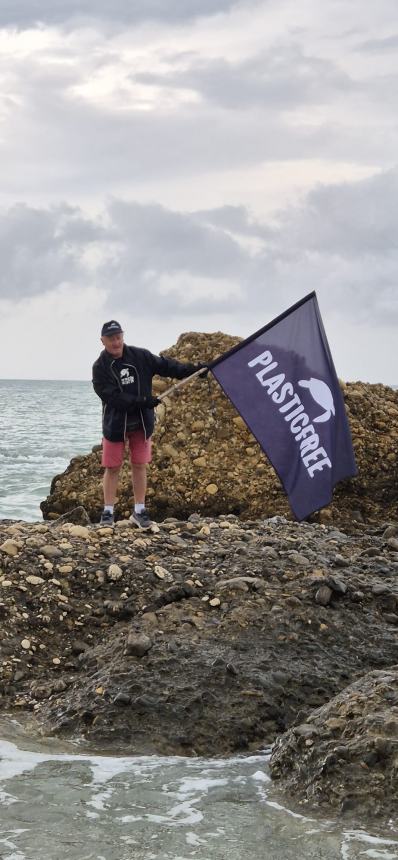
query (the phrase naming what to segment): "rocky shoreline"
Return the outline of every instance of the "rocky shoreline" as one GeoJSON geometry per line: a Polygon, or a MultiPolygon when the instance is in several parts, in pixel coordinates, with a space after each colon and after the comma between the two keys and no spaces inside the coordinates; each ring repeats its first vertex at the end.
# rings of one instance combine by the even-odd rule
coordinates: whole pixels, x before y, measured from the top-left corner
{"type": "Polygon", "coordinates": [[[363,819],[382,818],[387,822],[397,823],[398,795],[398,664],[391,668],[371,672],[349,686],[322,707],[311,713],[305,722],[291,729],[276,742],[271,759],[271,772],[274,780],[280,780],[286,792],[303,806],[310,806],[342,813],[360,812],[363,819]]]}
{"type": "MultiPolygon", "coordinates": [[[[55,477],[48,497],[42,504],[44,523],[0,522],[0,689],[2,709],[29,715],[33,731],[76,737],[132,754],[226,755],[274,746],[271,767],[276,786],[281,785],[296,803],[351,814],[359,810],[397,823],[398,737],[398,392],[381,385],[341,383],[352,434],[359,476],[337,487],[331,505],[300,524],[293,522],[286,497],[272,468],[214,379],[187,385],[159,406],[148,494],[150,513],[158,522],[151,532],[136,532],[127,521],[132,508],[129,464],[123,466],[114,528],[96,526],[102,509],[100,445],[86,456],[74,458],[64,474],[55,477]]],[[[169,352],[181,361],[209,361],[238,342],[227,335],[186,333],[169,352]]],[[[154,391],[165,392],[169,382],[157,379],[154,391]]]]}
{"type": "MultiPolygon", "coordinates": [[[[379,705],[386,715],[379,733],[389,744],[389,754],[381,756],[382,741],[375,742],[377,721],[365,720],[358,729],[362,735],[354,781],[366,780],[368,797],[377,796],[372,812],[392,816],[394,795],[388,787],[396,765],[397,718],[392,693],[396,696],[398,655],[398,526],[389,522],[368,526],[354,522],[349,534],[332,525],[293,523],[282,517],[244,521],[233,515],[208,518],[193,513],[186,522],[169,517],[149,532],[139,532],[123,519],[110,529],[91,525],[83,508],[51,523],[0,522],[1,703],[3,710],[28,713],[35,730],[84,738],[133,753],[216,755],[257,749],[276,741],[273,772],[293,794],[304,802],[325,803],[340,811],[354,808],[361,794],[337,766],[333,792],[321,788],[325,742],[345,746],[333,732],[344,733],[352,724],[351,711],[329,702],[371,672],[366,681],[366,699],[372,699],[369,684],[379,685],[378,672],[389,672],[390,700],[379,705]],[[329,708],[339,709],[339,728],[331,728],[329,708]],[[319,786],[311,795],[308,785],[319,786]]],[[[329,780],[334,770],[323,769],[329,780]]]]}

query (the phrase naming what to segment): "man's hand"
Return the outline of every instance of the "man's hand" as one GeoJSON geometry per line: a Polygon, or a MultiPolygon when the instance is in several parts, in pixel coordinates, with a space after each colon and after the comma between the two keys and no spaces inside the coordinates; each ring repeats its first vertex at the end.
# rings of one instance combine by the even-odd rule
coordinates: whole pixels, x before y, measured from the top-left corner
{"type": "Polygon", "coordinates": [[[154,408],[159,405],[161,401],[158,397],[148,396],[143,398],[144,402],[143,405],[147,408],[154,408]]]}
{"type": "Polygon", "coordinates": [[[200,371],[204,371],[200,374],[200,378],[208,374],[208,366],[204,363],[194,363],[190,362],[190,363],[185,364],[185,378],[199,372],[200,371]]]}
{"type": "Polygon", "coordinates": [[[195,367],[195,372],[201,371],[199,374],[199,378],[205,378],[209,372],[209,370],[208,366],[204,363],[198,363],[195,367]]]}

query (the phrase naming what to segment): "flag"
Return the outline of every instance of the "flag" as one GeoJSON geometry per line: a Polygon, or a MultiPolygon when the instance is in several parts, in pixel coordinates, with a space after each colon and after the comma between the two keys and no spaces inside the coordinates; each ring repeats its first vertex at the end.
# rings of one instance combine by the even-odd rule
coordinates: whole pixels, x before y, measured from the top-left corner
{"type": "Polygon", "coordinates": [[[331,502],[334,484],[357,473],[350,431],[343,398],[324,329],[315,292],[312,292],[270,323],[211,363],[210,370],[257,440],[275,469],[285,489],[294,515],[300,521],[331,502]]]}

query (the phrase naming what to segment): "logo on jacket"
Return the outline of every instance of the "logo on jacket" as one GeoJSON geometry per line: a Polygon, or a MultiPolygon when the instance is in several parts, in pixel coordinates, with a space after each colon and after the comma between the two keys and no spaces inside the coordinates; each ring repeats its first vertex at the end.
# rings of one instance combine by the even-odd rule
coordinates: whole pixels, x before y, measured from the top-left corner
{"type": "Polygon", "coordinates": [[[134,375],[131,373],[129,368],[122,368],[120,371],[120,379],[122,386],[129,385],[133,383],[134,383],[135,379],[134,375]]]}

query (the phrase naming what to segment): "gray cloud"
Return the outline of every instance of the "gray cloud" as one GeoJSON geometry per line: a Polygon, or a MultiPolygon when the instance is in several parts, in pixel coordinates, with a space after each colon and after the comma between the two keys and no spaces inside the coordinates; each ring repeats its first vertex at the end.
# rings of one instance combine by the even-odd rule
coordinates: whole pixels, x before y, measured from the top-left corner
{"type": "Polygon", "coordinates": [[[258,222],[250,215],[244,206],[237,206],[228,205],[210,210],[202,210],[192,215],[194,219],[221,229],[241,237],[266,238],[271,235],[270,228],[265,225],[258,222]]]}
{"type": "Polygon", "coordinates": [[[89,221],[75,209],[66,205],[62,205],[49,209],[34,209],[25,205],[19,204],[0,214],[0,254],[2,262],[0,277],[0,298],[17,299],[34,296],[54,289],[64,283],[72,283],[79,278],[85,267],[81,260],[85,245],[99,238],[102,233],[101,227],[89,221]]]}
{"type": "Polygon", "coordinates": [[[22,29],[40,24],[53,25],[74,24],[88,20],[106,21],[116,26],[121,24],[126,25],[152,20],[163,21],[171,24],[228,11],[241,3],[241,0],[144,0],[83,0],[14,0],[2,0],[0,8],[0,26],[6,27],[14,26],[22,29]]]}
{"type": "MultiPolygon", "coordinates": [[[[262,107],[283,109],[309,103],[323,103],[336,94],[345,94],[349,91],[356,91],[361,88],[335,62],[314,56],[307,56],[298,45],[289,45],[276,47],[250,59],[233,63],[223,59],[212,61],[204,61],[197,57],[187,58],[187,69],[177,69],[173,72],[158,74],[143,74],[135,76],[139,82],[198,91],[208,101],[229,109],[241,108],[246,109],[257,105],[262,107]]],[[[182,63],[179,55],[175,61],[178,66],[182,63]]]]}
{"type": "MultiPolygon", "coordinates": [[[[75,89],[84,81],[84,73],[76,63],[39,63],[26,59],[14,70],[18,98],[4,107],[6,113],[7,135],[0,139],[0,156],[2,168],[2,192],[17,198],[41,189],[42,194],[62,198],[76,195],[117,193],[123,187],[128,195],[147,183],[174,176],[181,182],[184,177],[227,169],[231,170],[274,160],[294,160],[323,157],[372,163],[382,158],[382,165],[396,154],[396,136],[388,118],[382,135],[364,134],[359,116],[350,113],[345,124],[312,123],[301,119],[291,124],[282,109],[289,106],[299,108],[322,97],[321,74],[311,62],[305,63],[302,80],[292,65],[292,79],[297,78],[297,85],[287,81],[287,56],[282,52],[280,64],[275,53],[270,67],[264,59],[273,100],[262,93],[263,105],[254,103],[263,91],[258,57],[253,64],[243,64],[241,91],[230,97],[241,103],[233,109],[208,102],[200,104],[183,104],[145,111],[139,109],[130,93],[126,95],[124,110],[116,110],[110,102],[105,106],[87,102],[75,89]],[[284,72],[271,83],[270,69],[273,64],[284,72]],[[243,90],[253,93],[244,100],[243,90]],[[259,79],[256,84],[254,69],[258,69],[259,79]]],[[[201,75],[205,76],[210,100],[212,85],[218,99],[234,88],[232,79],[227,85],[228,74],[239,79],[238,67],[210,63],[207,73],[201,64],[201,75]]],[[[345,99],[343,81],[338,70],[326,64],[325,77],[340,96],[345,99]]],[[[98,63],[106,62],[107,52],[98,58],[98,63]]],[[[294,53],[298,66],[300,54],[294,53]]],[[[382,95],[379,91],[378,102],[382,104],[382,95]]]]}
{"type": "MultiPolygon", "coordinates": [[[[282,215],[280,226],[287,238],[289,248],[310,250],[321,252],[335,253],[348,258],[365,254],[383,255],[398,250],[398,224],[396,216],[398,209],[398,169],[396,168],[356,183],[347,183],[318,188],[308,194],[303,205],[282,215]]],[[[280,230],[275,235],[279,236],[280,230]]]]}
{"type": "Polygon", "coordinates": [[[74,97],[51,82],[35,77],[34,82],[24,87],[24,105],[10,112],[7,140],[0,143],[0,151],[4,176],[2,183],[3,193],[12,188],[14,194],[26,194],[31,187],[62,196],[66,193],[89,191],[112,192],[119,183],[128,187],[161,177],[213,171],[261,162],[275,157],[279,159],[307,157],[310,152],[320,152],[332,142],[328,129],[301,129],[287,130],[283,121],[278,116],[265,118],[259,114],[251,116],[250,123],[243,121],[239,112],[228,112],[222,117],[207,108],[183,106],[176,112],[136,111],[114,112],[98,108],[74,97]],[[23,172],[15,173],[16,162],[24,165],[23,172]]]}
{"type": "Polygon", "coordinates": [[[320,294],[324,307],[354,321],[362,321],[389,326],[398,320],[398,232],[395,215],[398,207],[398,173],[398,168],[365,181],[318,188],[298,207],[292,207],[281,213],[277,224],[257,224],[242,207],[222,207],[212,211],[176,212],[161,206],[112,201],[102,216],[89,218],[78,210],[65,206],[44,210],[15,207],[0,218],[0,249],[2,256],[1,298],[27,296],[55,289],[65,282],[81,287],[94,285],[106,292],[113,315],[126,309],[140,317],[168,318],[195,312],[212,317],[216,312],[231,313],[231,297],[225,287],[237,288],[233,301],[234,311],[242,321],[247,316],[269,319],[271,307],[287,305],[314,288],[320,294]],[[256,237],[255,247],[245,243],[248,237],[256,237]]]}
{"type": "MultiPolygon", "coordinates": [[[[189,278],[210,279],[216,286],[217,280],[236,279],[246,266],[246,255],[237,242],[221,229],[216,230],[189,214],[171,212],[158,205],[140,205],[113,201],[100,219],[89,219],[76,209],[65,205],[41,210],[19,205],[0,214],[0,252],[2,256],[2,269],[0,281],[0,298],[21,299],[58,289],[64,283],[86,287],[94,284],[109,293],[111,303],[137,303],[141,313],[150,312],[155,300],[157,313],[179,313],[179,300],[162,294],[159,285],[165,278],[184,277],[189,291],[189,278]]],[[[217,288],[211,305],[213,309],[218,305],[217,288]]],[[[198,306],[203,304],[199,296],[198,306]]]]}
{"type": "Polygon", "coordinates": [[[356,49],[358,51],[377,54],[381,53],[382,54],[389,52],[396,53],[398,46],[398,33],[387,37],[365,40],[357,44],[356,49]]]}
{"type": "Polygon", "coordinates": [[[340,316],[363,322],[390,326],[398,321],[398,228],[395,214],[398,208],[398,167],[367,180],[319,188],[309,194],[301,206],[290,208],[281,214],[278,226],[272,228],[273,237],[268,239],[267,249],[260,252],[255,262],[253,289],[255,295],[263,272],[264,278],[271,278],[275,290],[286,295],[286,300],[297,292],[297,287],[302,286],[302,294],[314,289],[322,295],[324,307],[340,316]]]}
{"type": "MultiPolygon", "coordinates": [[[[149,185],[146,199],[161,197],[153,189],[155,183],[176,177],[180,188],[189,178],[211,173],[217,179],[218,171],[239,171],[271,161],[323,160],[357,164],[388,166],[396,157],[396,132],[392,101],[396,99],[396,80],[375,76],[374,80],[355,82],[339,63],[318,55],[314,46],[309,50],[302,35],[295,31],[295,43],[278,41],[266,51],[242,60],[230,59],[220,40],[219,59],[174,49],[180,44],[178,37],[170,50],[165,42],[159,52],[159,64],[169,72],[144,74],[136,69],[149,68],[152,46],[150,32],[137,61],[137,46],[118,57],[115,47],[119,41],[95,32],[91,35],[62,40],[50,35],[48,45],[15,52],[15,58],[7,57],[0,65],[4,96],[0,104],[3,133],[0,137],[0,161],[2,172],[2,193],[11,199],[81,199],[93,196],[102,201],[107,194],[137,196],[149,185]],[[188,89],[195,93],[191,101],[185,97],[188,89]]],[[[16,3],[15,10],[48,8],[44,2],[16,3]]],[[[50,7],[60,10],[74,6],[66,2],[50,7]]],[[[0,5],[0,19],[3,10],[14,8],[14,4],[0,5]]]]}
{"type": "Polygon", "coordinates": [[[209,226],[205,221],[189,213],[172,212],[159,205],[142,205],[115,201],[109,207],[108,214],[114,245],[115,253],[110,255],[98,273],[101,285],[108,289],[111,284],[111,302],[138,308],[143,315],[154,313],[169,316],[186,312],[186,300],[193,311],[197,309],[203,312],[203,298],[193,290],[193,281],[211,282],[214,288],[213,295],[208,302],[208,313],[225,307],[225,300],[218,295],[217,282],[222,286],[227,281],[235,283],[243,277],[247,264],[247,254],[236,240],[223,229],[209,226]],[[165,280],[172,288],[174,280],[183,286],[176,295],[161,290],[165,280]]]}
{"type": "Polygon", "coordinates": [[[7,315],[15,301],[18,315],[66,313],[79,324],[75,298],[83,308],[124,318],[125,312],[161,328],[164,345],[183,325],[224,326],[244,334],[314,288],[338,330],[353,331],[366,342],[373,330],[386,354],[398,317],[397,297],[398,263],[396,216],[398,198],[396,156],[397,28],[393,26],[397,0],[308,1],[304,9],[292,0],[124,0],[1,0],[0,23],[3,50],[0,59],[0,163],[3,210],[0,214],[0,299],[7,315]],[[372,175],[371,179],[343,184],[315,185],[317,179],[332,184],[335,178],[372,175]],[[281,200],[292,202],[276,213],[281,200]],[[313,191],[297,203],[304,189],[313,191]]]}
{"type": "Polygon", "coordinates": [[[187,213],[172,212],[159,205],[142,205],[114,201],[109,208],[109,215],[113,230],[124,242],[131,264],[151,268],[155,267],[161,272],[172,272],[178,269],[189,271],[203,276],[210,275],[215,277],[232,275],[241,262],[241,253],[238,247],[222,228],[215,230],[205,225],[204,220],[187,213]]]}

